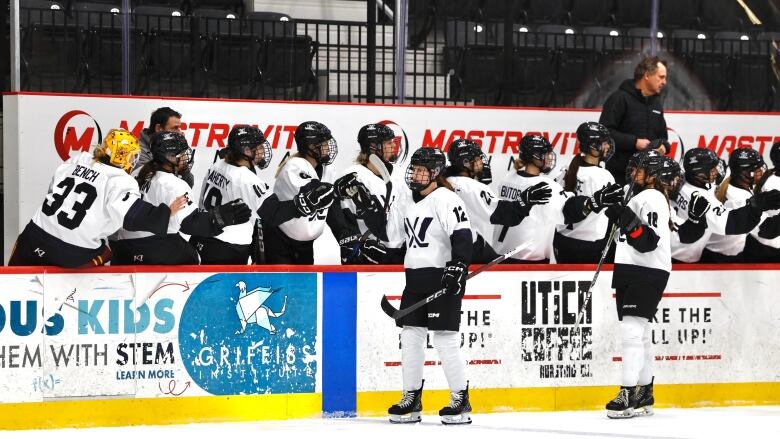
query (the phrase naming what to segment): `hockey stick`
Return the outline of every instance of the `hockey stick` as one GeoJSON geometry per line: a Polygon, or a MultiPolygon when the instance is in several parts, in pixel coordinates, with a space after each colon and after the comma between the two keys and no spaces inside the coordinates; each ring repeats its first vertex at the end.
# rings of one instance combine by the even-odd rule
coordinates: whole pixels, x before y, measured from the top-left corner
{"type": "MultiPolygon", "coordinates": [[[[605,247],[602,252],[600,259],[597,265],[596,270],[586,293],[585,298],[578,313],[573,330],[576,334],[578,330],[585,313],[587,306],[590,301],[592,295],[592,291],[595,285],[606,257],[609,251],[610,246],[614,242],[618,229],[617,223],[613,223],[611,227],[605,247]]],[[[632,178],[622,204],[621,207],[626,208],[628,202],[632,196],[635,184],[635,178],[632,178]]],[[[644,163],[645,156],[637,163],[637,171],[644,163]]]]}
{"type": "Polygon", "coordinates": [[[385,184],[389,184],[391,180],[390,174],[385,165],[378,156],[374,154],[370,154],[368,158],[369,162],[377,169],[381,177],[385,184]]]}
{"type": "MultiPolygon", "coordinates": [[[[441,296],[446,294],[446,289],[441,289],[423,299],[405,308],[399,310],[393,307],[385,294],[381,300],[381,308],[388,316],[396,320],[404,317],[441,296]]],[[[521,245],[485,264],[473,271],[469,273],[466,279],[470,279],[507,259],[517,253],[525,249],[530,246],[530,242],[521,245]]]]}

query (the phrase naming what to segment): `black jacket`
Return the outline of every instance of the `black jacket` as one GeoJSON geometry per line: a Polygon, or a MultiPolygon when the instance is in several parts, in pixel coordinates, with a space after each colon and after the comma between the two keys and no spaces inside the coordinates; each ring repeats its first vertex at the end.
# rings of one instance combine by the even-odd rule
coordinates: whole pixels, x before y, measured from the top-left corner
{"type": "Polygon", "coordinates": [[[641,138],[652,140],[660,138],[668,139],[666,125],[663,113],[663,103],[660,96],[656,95],[645,98],[635,86],[633,78],[623,82],[616,91],[609,96],[603,107],[599,122],[606,126],[610,131],[615,141],[616,151],[614,155],[606,164],[606,169],[612,173],[617,183],[624,183],[627,161],[636,150],[636,139],[641,138]]]}

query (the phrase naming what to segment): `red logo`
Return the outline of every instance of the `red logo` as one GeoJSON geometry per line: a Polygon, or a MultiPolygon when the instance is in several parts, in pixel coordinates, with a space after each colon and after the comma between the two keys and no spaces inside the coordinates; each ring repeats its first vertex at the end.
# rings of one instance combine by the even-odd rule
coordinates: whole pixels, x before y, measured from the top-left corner
{"type": "Polygon", "coordinates": [[[92,116],[85,112],[80,110],[73,110],[64,114],[59,120],[55,128],[54,135],[54,143],[58,154],[63,161],[69,158],[71,151],[89,151],[90,147],[93,143],[102,143],[102,132],[100,126],[92,116]],[[96,142],[92,142],[95,137],[95,130],[97,134],[96,142]]]}

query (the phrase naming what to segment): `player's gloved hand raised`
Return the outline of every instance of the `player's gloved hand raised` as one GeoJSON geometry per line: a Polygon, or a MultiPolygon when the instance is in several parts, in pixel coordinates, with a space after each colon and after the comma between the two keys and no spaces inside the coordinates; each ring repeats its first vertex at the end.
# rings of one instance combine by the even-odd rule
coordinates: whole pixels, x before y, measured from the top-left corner
{"type": "Polygon", "coordinates": [[[615,205],[621,204],[624,197],[624,193],[621,185],[614,183],[615,184],[608,185],[596,191],[588,201],[592,210],[599,213],[603,208],[615,205]]]}
{"type": "Polygon", "coordinates": [[[342,264],[351,264],[359,262],[359,258],[361,254],[360,239],[361,238],[359,234],[354,234],[341,238],[338,242],[340,249],[341,260],[342,264]]]}
{"type": "Polygon", "coordinates": [[[468,268],[466,264],[460,261],[449,261],[446,265],[441,281],[442,288],[445,289],[447,294],[454,295],[462,294],[464,291],[468,268]]]}
{"type": "Polygon", "coordinates": [[[364,260],[370,263],[377,264],[381,264],[385,259],[387,254],[387,250],[385,246],[382,242],[375,239],[368,239],[360,244],[360,252],[364,260]]]}
{"type": "Polygon", "coordinates": [[[361,184],[357,178],[357,173],[351,172],[337,179],[334,183],[334,188],[336,195],[339,199],[351,199],[356,196],[357,186],[361,184]]]}
{"type": "Polygon", "coordinates": [[[213,223],[220,228],[245,223],[250,219],[252,212],[250,208],[239,198],[228,203],[216,207],[209,211],[211,215],[213,223]]]}
{"type": "Polygon", "coordinates": [[[492,183],[493,180],[491,167],[492,155],[488,160],[483,162],[483,166],[479,181],[484,184],[488,185],[492,183]]]}
{"type": "Polygon", "coordinates": [[[757,193],[751,197],[749,201],[750,205],[759,210],[764,211],[772,210],[776,209],[780,209],[780,191],[774,189],[769,191],[757,193]]]}
{"type": "Polygon", "coordinates": [[[605,214],[612,222],[617,224],[623,234],[629,234],[638,228],[642,223],[636,215],[630,208],[617,205],[613,205],[606,209],[605,214]]]}
{"type": "Polygon", "coordinates": [[[550,186],[546,182],[542,182],[523,190],[517,200],[522,207],[548,203],[552,193],[550,186]]]}
{"type": "Polygon", "coordinates": [[[309,216],[319,211],[329,208],[334,201],[335,197],[335,193],[333,185],[315,180],[302,187],[299,193],[293,198],[293,202],[301,216],[309,216]]]}
{"type": "MultiPolygon", "coordinates": [[[[711,206],[710,202],[703,196],[698,193],[700,192],[693,192],[690,199],[688,207],[688,214],[689,220],[693,223],[698,224],[704,220],[706,213],[710,210],[711,206]]],[[[706,224],[705,220],[704,224],[706,224]]]]}

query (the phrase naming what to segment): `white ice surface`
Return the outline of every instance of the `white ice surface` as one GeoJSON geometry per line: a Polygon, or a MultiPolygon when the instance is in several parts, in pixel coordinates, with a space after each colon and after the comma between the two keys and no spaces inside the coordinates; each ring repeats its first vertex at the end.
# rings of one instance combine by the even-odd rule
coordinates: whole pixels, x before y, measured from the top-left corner
{"type": "Polygon", "coordinates": [[[600,411],[503,413],[499,414],[474,414],[472,426],[442,426],[437,416],[423,415],[423,423],[407,425],[392,425],[382,418],[316,419],[243,423],[195,424],[171,426],[104,428],[0,432],[1,439],[20,439],[25,438],[92,439],[185,438],[194,439],[219,437],[224,439],[265,437],[292,439],[299,438],[330,439],[360,438],[365,439],[399,439],[414,438],[437,439],[479,439],[512,438],[524,439],[579,438],[651,438],[655,439],[678,438],[730,438],[739,439],[780,438],[780,406],[753,406],[747,407],[681,409],[657,409],[655,416],[611,421],[600,411]]]}

